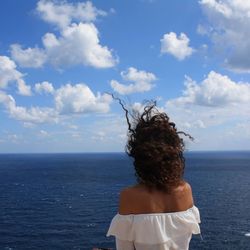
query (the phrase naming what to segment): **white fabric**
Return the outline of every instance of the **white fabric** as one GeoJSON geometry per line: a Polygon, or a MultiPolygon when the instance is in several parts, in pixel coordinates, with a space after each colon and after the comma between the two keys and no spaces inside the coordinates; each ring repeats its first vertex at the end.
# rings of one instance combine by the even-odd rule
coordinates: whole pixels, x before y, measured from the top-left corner
{"type": "Polygon", "coordinates": [[[188,249],[189,244],[192,234],[200,234],[200,229],[199,225],[200,221],[200,215],[197,207],[193,206],[193,207],[185,211],[169,213],[136,214],[124,215],[116,214],[112,221],[108,231],[107,236],[116,236],[116,244],[117,250],[138,250],[168,250],[173,249],[184,250],[188,249]]]}

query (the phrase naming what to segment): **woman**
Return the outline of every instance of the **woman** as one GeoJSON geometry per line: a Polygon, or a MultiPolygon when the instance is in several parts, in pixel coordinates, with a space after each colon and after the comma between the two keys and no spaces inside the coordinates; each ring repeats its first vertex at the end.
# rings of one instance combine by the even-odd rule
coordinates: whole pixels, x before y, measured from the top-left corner
{"type": "Polygon", "coordinates": [[[189,135],[176,129],[175,124],[169,121],[169,117],[165,113],[157,111],[155,102],[146,106],[142,114],[134,116],[131,124],[128,117],[128,112],[120,100],[120,103],[125,111],[129,129],[127,147],[127,154],[134,159],[134,164],[137,181],[136,185],[123,189],[120,194],[119,209],[118,213],[112,220],[107,236],[112,235],[116,237],[116,250],[162,250],[172,249],[181,250],[188,249],[192,234],[200,234],[200,229],[199,225],[200,221],[198,208],[194,206],[191,187],[183,178],[185,162],[183,155],[184,147],[183,139],[179,135],[181,134],[192,139],[189,135]]]}

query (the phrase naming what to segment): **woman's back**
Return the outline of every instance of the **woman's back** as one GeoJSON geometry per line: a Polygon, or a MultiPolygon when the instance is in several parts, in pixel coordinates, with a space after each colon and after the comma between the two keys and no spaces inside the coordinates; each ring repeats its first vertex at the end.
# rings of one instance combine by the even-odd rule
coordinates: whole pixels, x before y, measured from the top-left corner
{"type": "Polygon", "coordinates": [[[135,186],[127,188],[122,191],[120,195],[119,210],[119,214],[123,215],[132,214],[137,214],[160,213],[166,213],[184,211],[192,207],[193,203],[192,191],[190,185],[182,181],[180,185],[172,189],[170,193],[154,189],[149,190],[148,188],[144,186],[139,184],[135,186]]]}

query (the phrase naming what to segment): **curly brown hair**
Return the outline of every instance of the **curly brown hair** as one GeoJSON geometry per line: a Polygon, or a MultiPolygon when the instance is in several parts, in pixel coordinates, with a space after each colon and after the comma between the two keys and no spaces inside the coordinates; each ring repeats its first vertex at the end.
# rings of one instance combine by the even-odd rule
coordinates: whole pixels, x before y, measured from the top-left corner
{"type": "Polygon", "coordinates": [[[183,139],[178,134],[182,134],[193,140],[193,138],[188,134],[182,131],[177,131],[175,124],[171,122],[167,114],[159,111],[156,107],[156,102],[149,102],[144,108],[144,110],[141,115],[139,112],[135,112],[131,115],[123,103],[119,98],[114,98],[117,99],[126,113],[126,117],[128,125],[128,139],[126,147],[126,151],[129,156],[134,158],[135,175],[139,184],[144,184],[148,189],[155,188],[167,192],[171,191],[172,187],[178,186],[182,182],[185,165],[185,159],[183,155],[184,149],[185,148],[183,139]],[[132,117],[132,123],[129,118],[129,113],[132,117]]]}

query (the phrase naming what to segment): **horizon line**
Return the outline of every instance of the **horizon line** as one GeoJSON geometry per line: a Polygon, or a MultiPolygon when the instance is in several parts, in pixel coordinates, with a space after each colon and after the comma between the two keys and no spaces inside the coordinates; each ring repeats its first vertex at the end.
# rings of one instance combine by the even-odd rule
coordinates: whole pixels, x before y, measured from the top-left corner
{"type": "MultiPolygon", "coordinates": [[[[126,152],[124,151],[91,151],[79,152],[75,151],[77,152],[0,152],[0,155],[9,154],[126,154],[126,152]]],[[[249,152],[250,154],[250,149],[238,150],[240,149],[236,149],[234,150],[188,150],[183,152],[186,153],[207,153],[224,152],[249,152]]]]}

